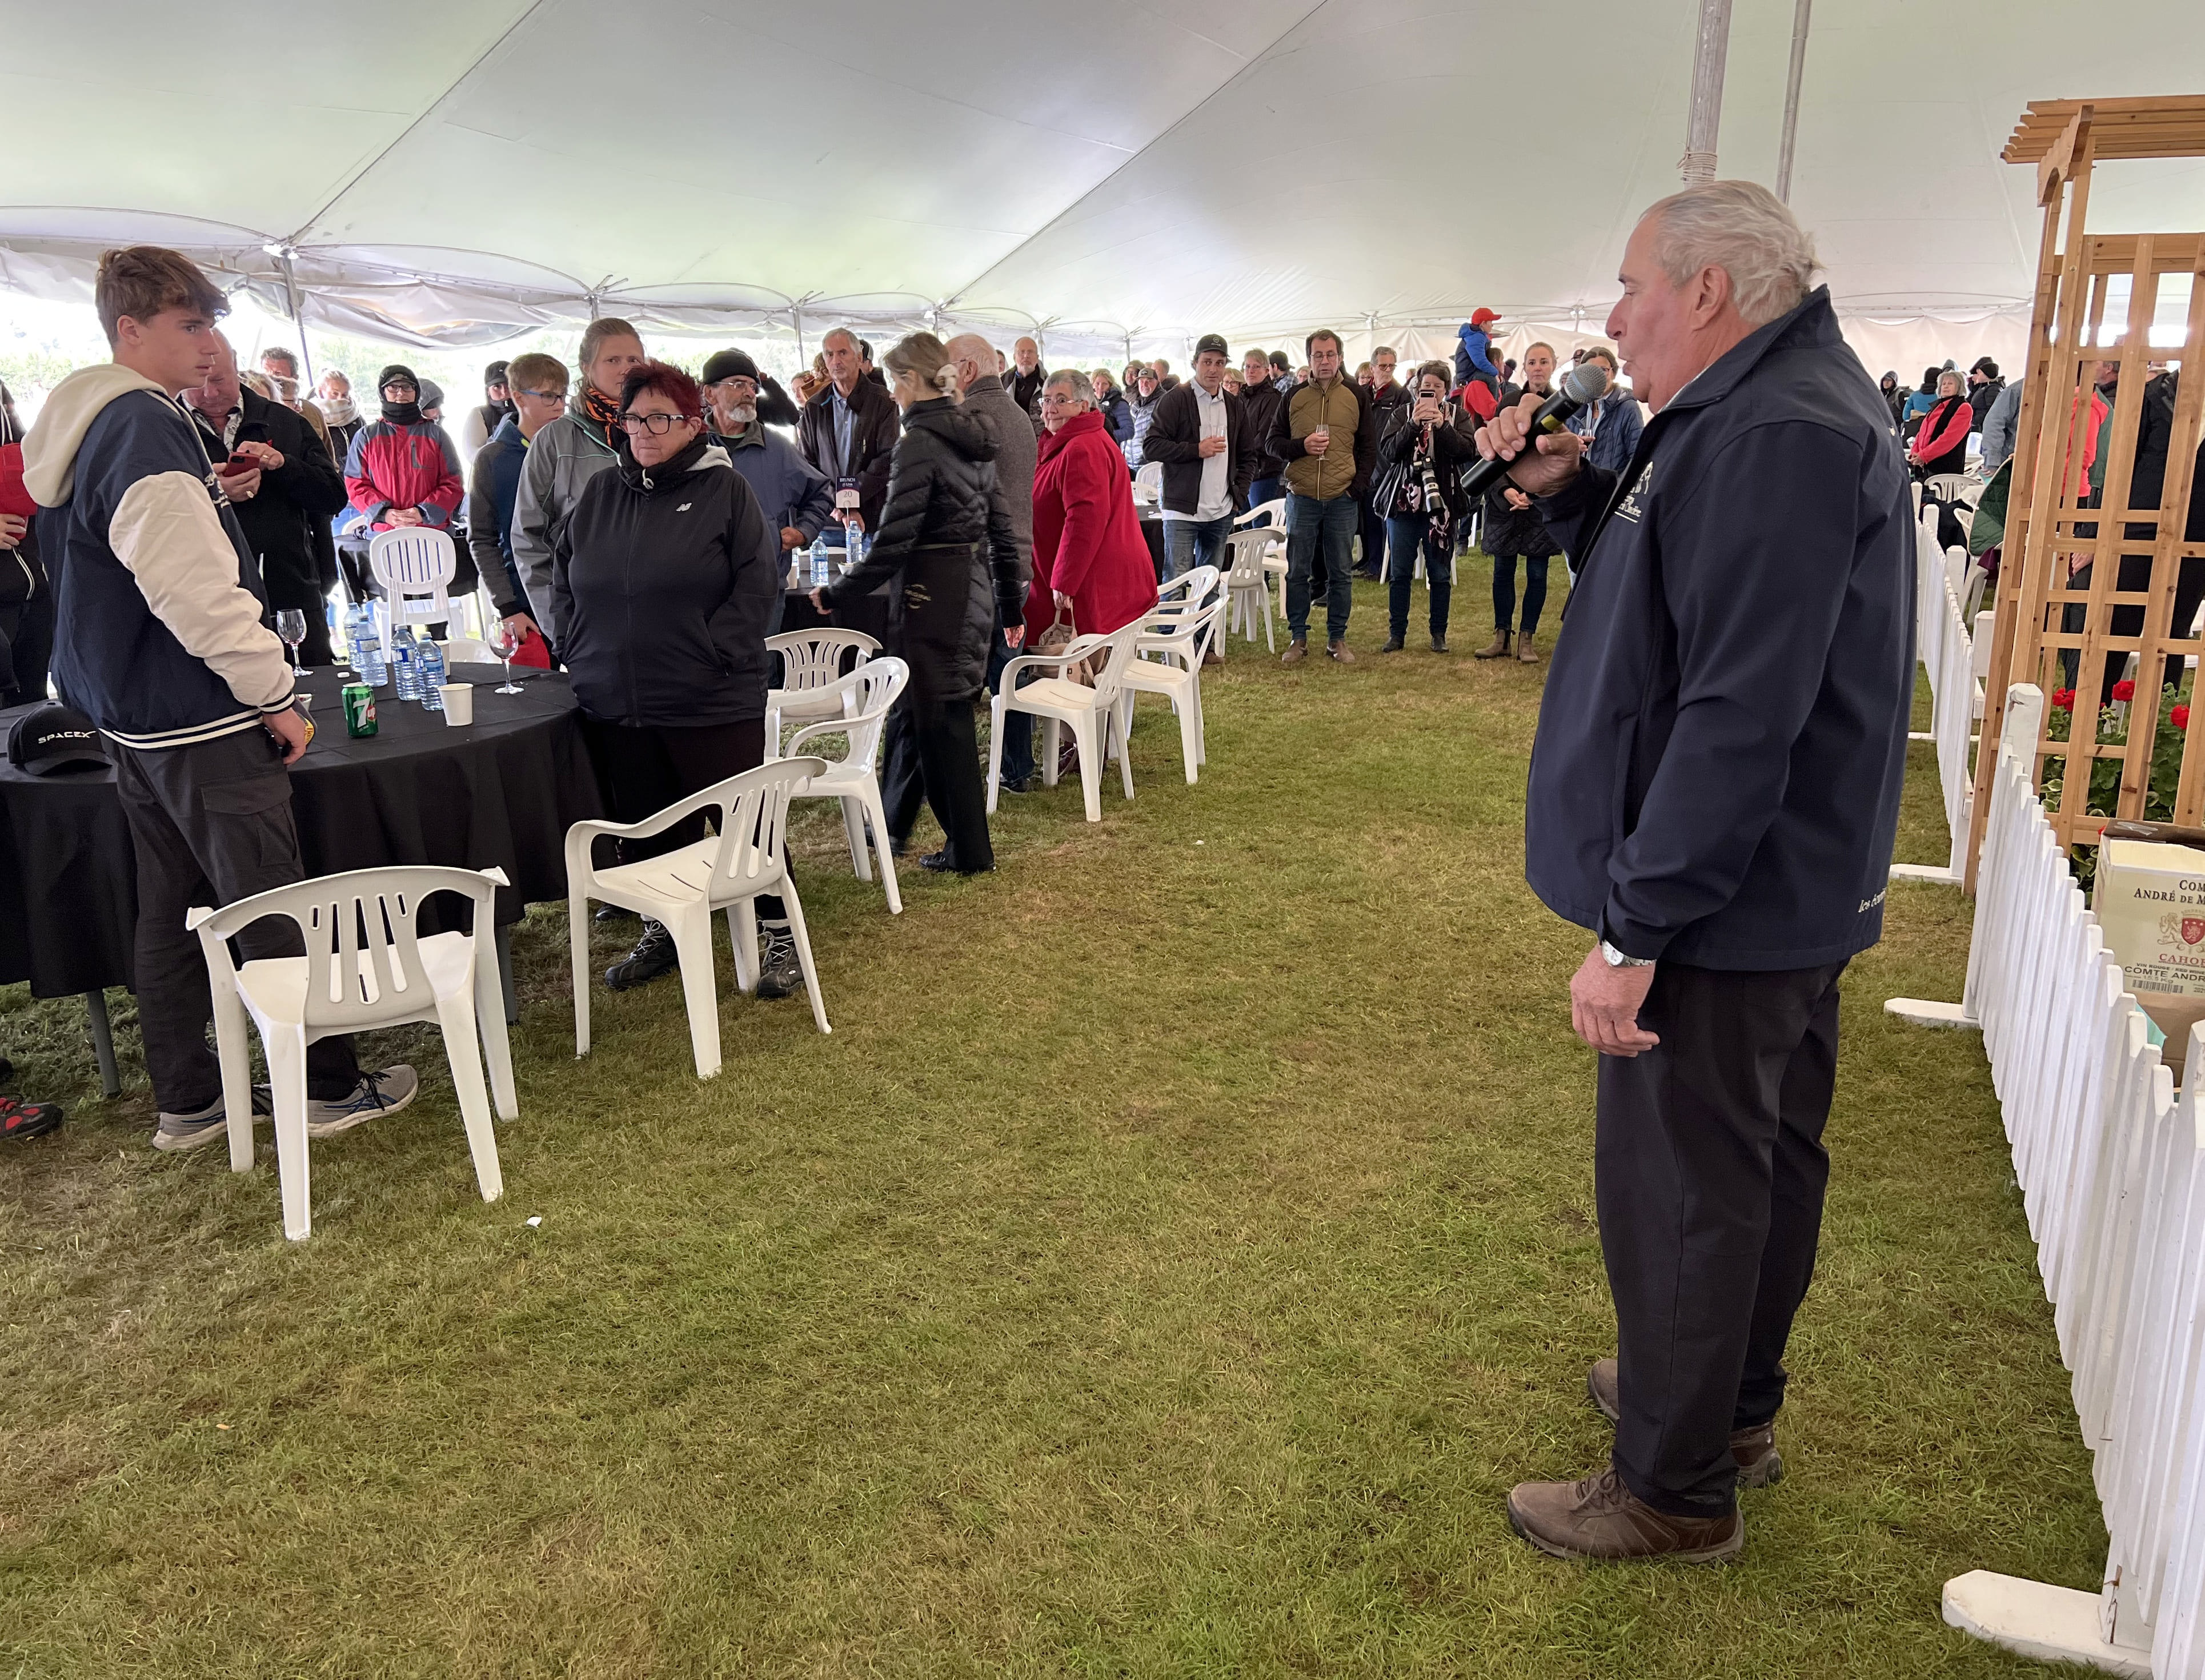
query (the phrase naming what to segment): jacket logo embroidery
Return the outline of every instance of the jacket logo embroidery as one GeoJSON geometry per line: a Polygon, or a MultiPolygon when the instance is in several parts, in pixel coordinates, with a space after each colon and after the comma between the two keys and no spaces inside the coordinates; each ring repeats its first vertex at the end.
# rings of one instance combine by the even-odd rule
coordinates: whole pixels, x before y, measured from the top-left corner
{"type": "Polygon", "coordinates": [[[1887,894],[1887,887],[1871,897],[1861,901],[1857,913],[1864,913],[1883,903],[1887,894]]]}
{"type": "Polygon", "coordinates": [[[679,505],[675,510],[677,513],[688,512],[693,504],[689,502],[685,502],[679,505]]]}
{"type": "Polygon", "coordinates": [[[1635,523],[1641,522],[1643,510],[1640,497],[1649,492],[1651,471],[1653,463],[1649,460],[1615,510],[1614,517],[1635,523]]]}

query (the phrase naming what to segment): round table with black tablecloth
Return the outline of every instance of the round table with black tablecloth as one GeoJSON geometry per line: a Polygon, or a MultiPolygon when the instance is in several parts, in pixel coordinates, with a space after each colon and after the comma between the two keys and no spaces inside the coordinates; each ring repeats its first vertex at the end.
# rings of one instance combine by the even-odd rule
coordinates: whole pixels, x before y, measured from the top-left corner
{"type": "MultiPolygon", "coordinates": [[[[505,870],[512,885],[497,894],[500,923],[517,921],[528,903],[565,899],[564,837],[570,824],[604,814],[598,786],[582,740],[579,711],[563,674],[515,669],[521,693],[498,695],[499,667],[455,667],[451,680],[473,683],[474,722],[461,728],[385,688],[377,691],[379,733],[369,739],[347,736],[336,672],[318,670],[301,686],[313,695],[314,743],[291,771],[293,811],[308,876],[384,865],[434,864],[505,870]]],[[[0,763],[0,982],[29,982],[35,996],[56,996],[130,984],[135,908],[134,847],[110,769],[33,776],[0,763]]],[[[421,927],[433,932],[442,898],[424,907],[421,927]]],[[[21,709],[0,712],[0,732],[10,726],[21,709]]]]}

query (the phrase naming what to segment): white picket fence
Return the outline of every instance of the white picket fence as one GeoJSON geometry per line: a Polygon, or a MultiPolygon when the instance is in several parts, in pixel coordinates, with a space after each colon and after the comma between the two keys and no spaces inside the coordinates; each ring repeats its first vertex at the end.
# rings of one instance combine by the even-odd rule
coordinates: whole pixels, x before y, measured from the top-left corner
{"type": "Polygon", "coordinates": [[[1924,511],[1917,531],[1917,646],[1932,689],[1932,727],[1923,738],[1935,741],[1949,838],[1949,857],[1944,864],[1893,864],[1892,879],[1958,884],[1964,877],[1972,799],[1972,747],[1983,709],[1982,683],[1988,673],[1993,613],[1978,614],[1971,632],[1964,608],[1971,564],[1963,547],[1940,553],[1936,539],[1937,510],[1924,511]]]}
{"type": "MultiPolygon", "coordinates": [[[[2180,1096],[2037,801],[2027,754],[2002,749],[1994,781],[1964,1001],[1958,1007],[1893,999],[1886,1008],[1917,1022],[1981,1026],[2083,1435],[2091,1451],[2109,1540],[2102,1590],[2094,1594],[1978,1570],[1946,1582],[1943,1611],[1947,1623],[2026,1654],[2163,1680],[2205,1680],[2205,1077],[2193,1077],[2180,1096]]],[[[2006,738],[2034,744],[2044,715],[2042,691],[2019,685],[2010,691],[2006,738]]],[[[2186,1065],[2205,1076],[2205,1024],[2194,1030],[2186,1065]]]]}

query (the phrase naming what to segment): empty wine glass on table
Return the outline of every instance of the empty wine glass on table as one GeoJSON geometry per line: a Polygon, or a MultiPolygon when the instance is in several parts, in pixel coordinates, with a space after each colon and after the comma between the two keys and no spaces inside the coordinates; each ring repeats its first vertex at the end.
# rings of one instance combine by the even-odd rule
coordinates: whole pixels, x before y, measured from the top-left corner
{"type": "Polygon", "coordinates": [[[276,630],[289,652],[294,677],[306,677],[312,674],[299,662],[298,650],[306,636],[306,621],[303,610],[296,608],[282,608],[276,615],[276,630]]]}
{"type": "Polygon", "coordinates": [[[486,627],[484,639],[487,647],[502,661],[505,669],[505,683],[492,692],[500,694],[519,694],[524,690],[514,681],[511,668],[511,659],[523,644],[523,636],[505,620],[494,618],[486,627]]]}

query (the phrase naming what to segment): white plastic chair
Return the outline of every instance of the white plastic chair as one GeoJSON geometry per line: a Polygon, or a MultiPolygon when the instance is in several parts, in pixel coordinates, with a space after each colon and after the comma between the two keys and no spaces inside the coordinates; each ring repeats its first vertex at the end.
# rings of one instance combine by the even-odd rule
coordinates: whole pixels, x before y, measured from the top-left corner
{"type": "MultiPolygon", "coordinates": [[[[1059,653],[1021,655],[1004,666],[992,703],[987,808],[993,814],[1000,795],[1001,746],[1006,711],[1017,709],[1045,721],[1042,763],[1044,787],[1055,787],[1058,778],[1060,724],[1070,723],[1077,743],[1086,820],[1100,822],[1099,775],[1118,720],[1118,704],[1125,674],[1147,621],[1140,617],[1107,636],[1082,635],[1059,653]],[[1094,686],[1084,686],[1064,674],[1070,666],[1090,661],[1094,686]],[[1018,677],[1027,669],[1055,672],[1018,687],[1018,677]]],[[[1119,752],[1125,798],[1134,797],[1129,759],[1120,743],[1119,752]]]]}
{"type": "Polygon", "coordinates": [[[1189,785],[1197,782],[1198,765],[1207,761],[1200,688],[1201,662],[1220,630],[1230,598],[1216,590],[1216,568],[1204,567],[1186,574],[1192,579],[1209,574],[1198,587],[1190,589],[1174,609],[1157,615],[1138,641],[1137,656],[1125,668],[1119,734],[1121,755],[1129,741],[1135,695],[1138,691],[1162,694],[1170,701],[1180,726],[1186,778],[1189,785]]]}
{"type": "Polygon", "coordinates": [[[835,700],[835,710],[823,721],[798,728],[787,744],[789,753],[813,739],[842,733],[848,738],[848,749],[841,762],[831,761],[792,798],[831,798],[840,799],[855,875],[863,882],[872,879],[868,858],[868,824],[871,845],[877,851],[888,905],[892,914],[901,913],[900,889],[889,846],[876,763],[886,715],[909,680],[909,665],[899,657],[883,657],[871,661],[829,687],[809,692],[835,700]]]}
{"type": "Polygon", "coordinates": [[[272,889],[220,909],[193,908],[186,927],[198,933],[209,972],[233,1171],[248,1171],[254,1161],[247,1018],[259,1031],[271,1083],[284,1235],[296,1241],[310,1235],[306,1056],[308,1045],[329,1036],[433,1021],[442,1031],[482,1197],[494,1202],[503,1190],[491,1121],[492,1095],[498,1117],[512,1120],[518,1113],[495,933],[495,888],[508,883],[503,871],[401,866],[352,871],[272,889]],[[266,916],[286,917],[299,925],[307,954],[233,963],[228,941],[266,916]],[[473,903],[472,932],[416,936],[416,922],[422,900],[437,893],[455,893],[473,903]],[[487,1094],[477,1042],[490,1066],[487,1094]]]}
{"type": "Polygon", "coordinates": [[[484,641],[472,637],[458,636],[439,644],[448,668],[462,663],[495,666],[502,662],[484,641]]]}
{"type": "Polygon", "coordinates": [[[1224,578],[1230,614],[1227,634],[1233,628],[1244,630],[1246,640],[1253,641],[1255,618],[1259,607],[1263,619],[1267,649],[1275,652],[1275,620],[1267,559],[1271,540],[1268,528],[1257,527],[1231,531],[1227,537],[1230,566],[1224,578]]]}
{"type": "Polygon", "coordinates": [[[1145,463],[1135,472],[1133,479],[1137,500],[1152,504],[1160,501],[1162,487],[1163,470],[1162,462],[1151,461],[1145,463]]]}
{"type": "Polygon", "coordinates": [[[590,1051],[589,901],[593,899],[620,905],[665,925],[676,947],[698,1077],[714,1077],[722,1066],[711,925],[714,911],[727,911],[738,988],[749,992],[757,985],[756,897],[778,892],[787,911],[816,1024],[823,1035],[829,1032],[799,899],[787,869],[783,845],[789,798],[829,766],[816,756],[772,760],[670,805],[648,819],[630,825],[590,820],[570,827],[565,842],[578,1060],[590,1051]],[[598,870],[591,859],[597,838],[649,839],[698,812],[716,812],[718,834],[651,858],[598,870]]]}
{"type": "Polygon", "coordinates": [[[1247,528],[1262,523],[1282,527],[1286,518],[1287,499],[1281,496],[1256,506],[1235,519],[1235,528],[1247,528]]]}
{"type": "Polygon", "coordinates": [[[785,718],[802,722],[822,717],[849,715],[842,709],[848,696],[837,689],[845,656],[854,648],[857,667],[861,669],[878,651],[881,644],[874,637],[853,631],[817,627],[770,636],[765,644],[770,652],[779,652],[783,661],[783,685],[768,691],[765,733],[769,752],[773,754],[785,718]]]}
{"type": "Polygon", "coordinates": [[[455,614],[448,588],[456,572],[456,549],[449,532],[434,527],[419,526],[375,532],[370,542],[369,561],[371,574],[385,594],[374,606],[386,656],[392,653],[396,627],[403,623],[449,623],[455,614]]]}

